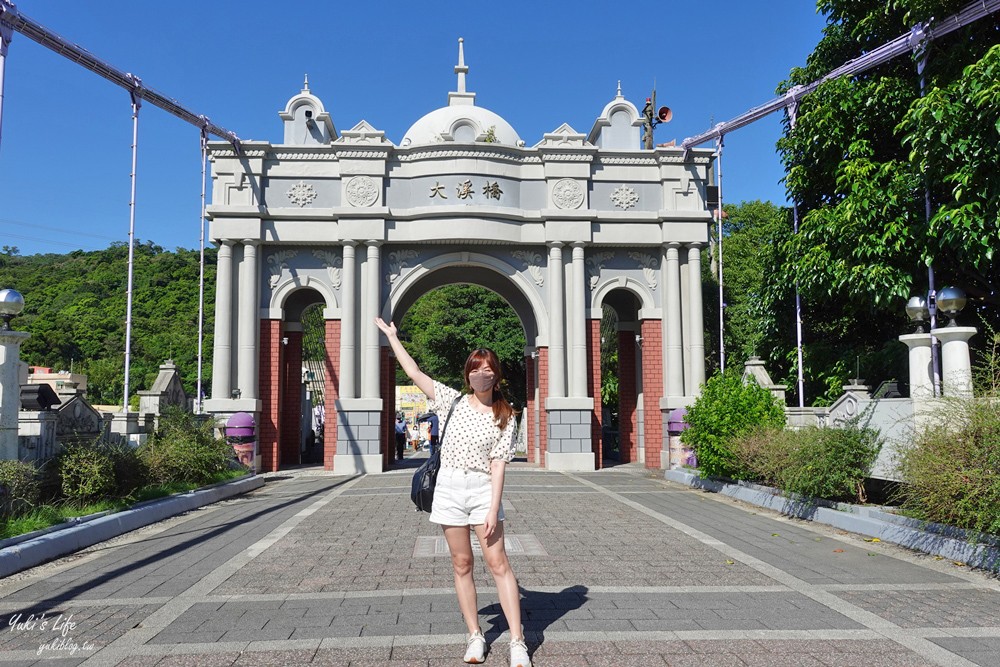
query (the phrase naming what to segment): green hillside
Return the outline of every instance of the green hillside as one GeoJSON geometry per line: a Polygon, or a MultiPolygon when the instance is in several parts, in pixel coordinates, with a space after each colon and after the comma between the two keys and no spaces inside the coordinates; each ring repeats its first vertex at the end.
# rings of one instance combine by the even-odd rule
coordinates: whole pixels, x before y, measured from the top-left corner
{"type": "MultiPolygon", "coordinates": [[[[105,250],[24,256],[16,255],[16,249],[8,248],[0,256],[0,288],[10,287],[24,294],[26,310],[12,322],[12,327],[33,334],[22,346],[21,357],[28,364],[88,374],[88,400],[100,404],[121,404],[124,381],[124,353],[128,244],[115,243],[105,250]]],[[[179,367],[187,394],[194,396],[197,374],[199,251],[181,249],[171,252],[149,242],[135,245],[132,342],[131,393],[151,387],[161,362],[171,357],[179,367]]],[[[204,359],[211,360],[216,256],[215,248],[206,250],[204,359]]],[[[207,361],[202,371],[205,387],[210,383],[211,367],[207,361]]]]}

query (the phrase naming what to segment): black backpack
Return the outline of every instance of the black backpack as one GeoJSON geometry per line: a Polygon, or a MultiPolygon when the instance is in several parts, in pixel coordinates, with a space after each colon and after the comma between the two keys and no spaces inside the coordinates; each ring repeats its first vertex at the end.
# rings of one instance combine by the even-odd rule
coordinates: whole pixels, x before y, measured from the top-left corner
{"type": "Polygon", "coordinates": [[[453,402],[442,427],[438,445],[428,460],[417,469],[413,476],[411,484],[411,499],[416,507],[417,511],[427,512],[431,511],[436,480],[440,466],[440,454],[444,441],[445,429],[456,406],[464,396],[460,394],[453,402]]]}

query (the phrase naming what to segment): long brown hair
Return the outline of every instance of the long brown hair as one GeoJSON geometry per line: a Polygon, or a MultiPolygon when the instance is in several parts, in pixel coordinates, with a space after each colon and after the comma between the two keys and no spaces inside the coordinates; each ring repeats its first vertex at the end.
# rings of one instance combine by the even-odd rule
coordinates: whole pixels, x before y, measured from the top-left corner
{"type": "Polygon", "coordinates": [[[471,372],[485,365],[491,368],[495,375],[495,382],[492,392],[492,407],[494,419],[502,431],[507,425],[509,420],[515,413],[514,409],[502,393],[500,386],[503,376],[502,370],[498,357],[495,352],[487,348],[480,348],[471,352],[464,365],[463,378],[465,384],[464,389],[471,392],[471,387],[468,379],[471,372]]]}

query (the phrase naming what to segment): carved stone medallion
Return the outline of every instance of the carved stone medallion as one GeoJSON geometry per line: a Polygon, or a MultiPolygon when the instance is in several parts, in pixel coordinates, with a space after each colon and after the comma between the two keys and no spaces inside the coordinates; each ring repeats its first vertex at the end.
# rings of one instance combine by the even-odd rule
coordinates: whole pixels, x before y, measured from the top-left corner
{"type": "Polygon", "coordinates": [[[316,200],[317,194],[313,186],[302,181],[300,181],[287,191],[286,195],[292,203],[300,207],[304,207],[316,200]]]}
{"type": "Polygon", "coordinates": [[[373,205],[377,199],[379,194],[377,185],[371,177],[362,175],[351,178],[346,185],[346,194],[348,202],[353,206],[358,207],[365,207],[373,205]]]}
{"type": "Polygon", "coordinates": [[[584,193],[582,187],[577,181],[570,179],[561,179],[554,184],[552,192],[552,198],[555,205],[561,209],[575,209],[580,207],[584,200],[584,193]]]}
{"type": "Polygon", "coordinates": [[[624,210],[627,210],[635,205],[639,201],[639,196],[633,188],[622,185],[611,193],[611,200],[614,205],[624,210]]]}

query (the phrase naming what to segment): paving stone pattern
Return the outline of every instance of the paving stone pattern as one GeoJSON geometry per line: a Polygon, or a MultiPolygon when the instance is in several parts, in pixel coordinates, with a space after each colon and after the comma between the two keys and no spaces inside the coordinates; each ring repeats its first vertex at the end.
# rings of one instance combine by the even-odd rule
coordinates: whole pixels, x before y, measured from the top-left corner
{"type": "MultiPolygon", "coordinates": [[[[593,473],[554,473],[519,464],[509,471],[505,497],[508,535],[540,547],[510,557],[523,589],[524,626],[536,666],[711,665],[825,667],[1000,665],[1000,583],[987,575],[786,518],[667,482],[629,465],[593,473]]],[[[163,526],[0,581],[0,667],[15,665],[255,665],[429,666],[461,665],[465,630],[454,596],[450,558],[417,549],[419,538],[438,539],[441,530],[410,508],[408,470],[348,479],[303,472],[270,478],[265,488],[170,521],[163,526]]],[[[489,572],[478,562],[476,570],[481,621],[491,647],[486,664],[506,666],[508,631],[489,572]]]]}

